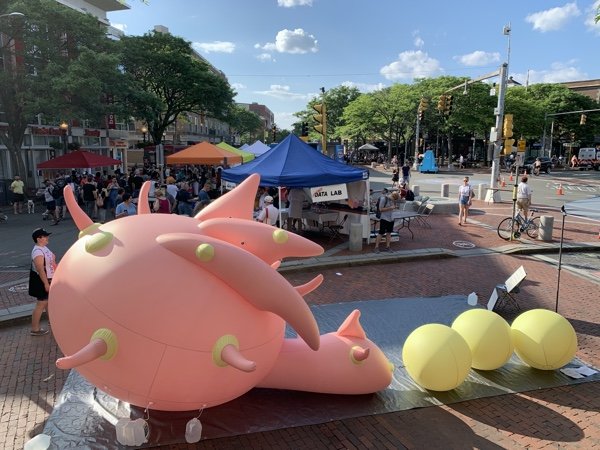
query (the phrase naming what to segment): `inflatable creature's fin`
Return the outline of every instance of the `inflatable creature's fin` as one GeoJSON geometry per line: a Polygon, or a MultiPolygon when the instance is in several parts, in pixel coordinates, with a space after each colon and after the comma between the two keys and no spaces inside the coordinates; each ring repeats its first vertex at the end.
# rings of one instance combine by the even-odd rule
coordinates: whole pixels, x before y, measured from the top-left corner
{"type": "Polygon", "coordinates": [[[195,217],[196,220],[202,221],[214,218],[220,218],[227,217],[252,220],[253,206],[259,184],[260,178],[259,174],[253,174],[231,191],[208,205],[199,212],[195,217]]]}
{"type": "Polygon", "coordinates": [[[353,310],[338,329],[336,334],[340,336],[351,337],[362,339],[366,339],[367,338],[366,334],[359,321],[360,315],[361,315],[359,310],[353,310]]]}
{"type": "Polygon", "coordinates": [[[324,278],[322,274],[320,274],[308,282],[302,285],[298,286],[295,287],[296,291],[301,295],[304,296],[313,291],[320,286],[323,281],[324,278]]]}

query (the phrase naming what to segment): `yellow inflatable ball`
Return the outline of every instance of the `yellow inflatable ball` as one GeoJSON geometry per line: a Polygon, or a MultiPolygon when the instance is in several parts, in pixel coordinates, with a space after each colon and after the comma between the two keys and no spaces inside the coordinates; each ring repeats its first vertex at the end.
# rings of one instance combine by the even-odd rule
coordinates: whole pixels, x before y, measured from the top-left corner
{"type": "Polygon", "coordinates": [[[409,335],[404,344],[402,354],[403,361],[407,371],[416,383],[424,388],[435,391],[446,391],[456,388],[465,380],[469,372],[471,364],[471,352],[466,342],[458,332],[447,326],[439,324],[426,324],[416,329],[409,335]]]}
{"type": "Polygon", "coordinates": [[[468,345],[472,354],[472,367],[481,370],[494,370],[504,365],[510,358],[513,352],[513,346],[511,334],[511,329],[507,322],[499,315],[491,311],[484,309],[471,309],[460,314],[455,320],[452,325],[452,329],[456,331],[464,338],[468,345]]]}
{"type": "Polygon", "coordinates": [[[577,348],[577,338],[574,328],[564,317],[552,311],[543,309],[534,309],[521,314],[514,321],[511,327],[515,352],[521,360],[530,366],[542,370],[552,370],[560,368],[570,362],[576,354],[577,348]]]}

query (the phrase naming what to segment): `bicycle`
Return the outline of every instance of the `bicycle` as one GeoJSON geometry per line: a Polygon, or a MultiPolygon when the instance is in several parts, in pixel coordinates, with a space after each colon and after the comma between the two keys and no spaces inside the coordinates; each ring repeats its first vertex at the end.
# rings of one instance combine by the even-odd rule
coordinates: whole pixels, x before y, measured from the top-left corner
{"type": "Polygon", "coordinates": [[[539,233],[540,221],[540,217],[533,217],[534,213],[539,210],[534,209],[530,209],[531,213],[529,218],[525,219],[521,214],[521,209],[514,218],[508,217],[501,221],[497,229],[498,236],[505,240],[516,239],[520,238],[522,233],[526,232],[529,237],[533,239],[537,238],[539,233]]]}

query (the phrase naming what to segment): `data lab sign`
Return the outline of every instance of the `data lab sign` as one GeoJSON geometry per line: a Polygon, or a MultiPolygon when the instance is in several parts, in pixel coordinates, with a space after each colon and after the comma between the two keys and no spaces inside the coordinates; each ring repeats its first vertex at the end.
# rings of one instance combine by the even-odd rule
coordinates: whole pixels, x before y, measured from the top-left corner
{"type": "Polygon", "coordinates": [[[311,188],[311,197],[313,202],[325,202],[337,200],[343,200],[348,198],[347,189],[346,184],[338,184],[329,186],[317,187],[311,188]]]}

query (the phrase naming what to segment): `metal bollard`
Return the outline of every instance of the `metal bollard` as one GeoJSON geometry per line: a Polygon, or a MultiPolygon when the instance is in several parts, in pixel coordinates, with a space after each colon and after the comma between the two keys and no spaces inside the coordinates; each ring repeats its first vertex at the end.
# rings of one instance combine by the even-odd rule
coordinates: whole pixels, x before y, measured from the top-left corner
{"type": "Polygon", "coordinates": [[[363,237],[363,223],[351,223],[349,230],[349,250],[356,252],[362,251],[363,237]]]}
{"type": "Polygon", "coordinates": [[[538,240],[547,242],[552,241],[553,228],[554,216],[540,216],[540,226],[538,236],[538,240]]]}
{"type": "Polygon", "coordinates": [[[441,197],[449,198],[449,191],[450,185],[448,184],[441,184],[441,197]]]}

